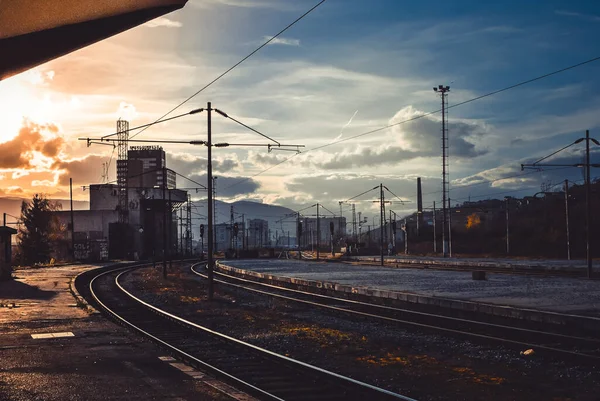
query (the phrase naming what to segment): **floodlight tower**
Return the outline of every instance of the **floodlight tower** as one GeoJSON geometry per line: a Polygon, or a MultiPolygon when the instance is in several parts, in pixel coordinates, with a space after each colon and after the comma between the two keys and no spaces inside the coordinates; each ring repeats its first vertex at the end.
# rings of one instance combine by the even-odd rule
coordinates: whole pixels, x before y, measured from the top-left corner
{"type": "Polygon", "coordinates": [[[440,95],[442,102],[442,212],[443,216],[442,221],[442,233],[443,255],[444,257],[448,257],[449,251],[448,237],[447,233],[448,229],[448,208],[447,201],[449,197],[448,192],[449,187],[448,182],[448,128],[446,112],[447,100],[448,93],[451,87],[440,85],[438,87],[434,87],[433,90],[440,95]]]}

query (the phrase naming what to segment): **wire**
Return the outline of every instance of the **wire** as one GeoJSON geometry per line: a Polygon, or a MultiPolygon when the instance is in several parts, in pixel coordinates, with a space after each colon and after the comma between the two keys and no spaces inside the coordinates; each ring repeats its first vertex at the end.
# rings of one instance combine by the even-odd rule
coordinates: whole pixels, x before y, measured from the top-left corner
{"type": "Polygon", "coordinates": [[[395,194],[385,186],[383,186],[387,191],[398,199],[401,203],[405,203],[405,201],[403,200],[395,194]]]}
{"type": "Polygon", "coordinates": [[[335,218],[336,214],[321,204],[319,204],[321,207],[330,213],[331,213],[335,218]]]}
{"type": "MultiPolygon", "coordinates": [[[[187,98],[155,121],[155,123],[160,121],[182,106],[226,75],[241,64],[251,57],[278,37],[325,2],[327,0],[322,0],[299,17],[253,51],[224,72],[215,78],[195,93],[187,98]]],[[[133,138],[145,131],[149,127],[146,127],[131,137],[133,138]]]]}
{"type": "Polygon", "coordinates": [[[564,150],[576,144],[574,142],[570,144],[565,146],[562,148],[540,159],[533,163],[531,164],[535,165],[540,162],[547,159],[564,150]]]}
{"type": "MultiPolygon", "coordinates": [[[[516,174],[511,176],[504,177],[491,180],[486,180],[472,184],[463,185],[459,186],[456,186],[452,188],[453,191],[459,189],[472,187],[500,181],[513,178],[517,178],[532,174],[538,174],[536,173],[551,171],[568,169],[574,167],[561,167],[557,168],[542,170],[529,171],[525,173],[516,174]]],[[[436,191],[429,192],[421,194],[423,196],[430,195],[443,192],[440,190],[436,191]]],[[[408,199],[414,199],[417,197],[413,196],[414,197],[408,197],[408,199]]]]}
{"type": "MultiPolygon", "coordinates": [[[[454,108],[492,96],[496,94],[510,90],[560,73],[588,64],[600,60],[600,56],[593,58],[552,72],[527,80],[518,83],[513,85],[478,96],[471,99],[448,106],[447,109],[454,108]]],[[[303,152],[304,154],[327,147],[354,139],[381,131],[426,117],[441,112],[443,109],[438,109],[392,124],[342,139],[309,149],[303,152]]],[[[292,157],[288,158],[277,164],[251,177],[250,178],[253,178],[275,167],[280,165],[297,155],[293,155],[292,157]]],[[[249,178],[233,184],[230,187],[243,182],[249,178]]]]}
{"type": "MultiPolygon", "coordinates": [[[[197,182],[196,181],[189,178],[183,175],[176,172],[175,173],[176,175],[181,177],[195,184],[200,186],[201,187],[206,190],[207,189],[204,185],[197,182]]],[[[173,169],[172,171],[174,171],[173,169]]]]}
{"type": "Polygon", "coordinates": [[[280,145],[280,142],[277,141],[264,134],[253,128],[247,125],[228,115],[227,114],[227,118],[232,120],[242,126],[264,137],[265,138],[274,142],[278,145],[280,145]]]}
{"type": "Polygon", "coordinates": [[[359,197],[372,191],[377,189],[379,187],[377,186],[360,194],[350,198],[344,201],[340,201],[343,203],[345,203],[349,201],[359,197]]]}
{"type": "Polygon", "coordinates": [[[224,188],[224,189],[228,189],[234,186],[241,184],[258,176],[282,164],[286,162],[292,158],[297,156],[299,154],[297,153],[281,161],[276,164],[265,169],[253,175],[242,179],[224,188]]]}

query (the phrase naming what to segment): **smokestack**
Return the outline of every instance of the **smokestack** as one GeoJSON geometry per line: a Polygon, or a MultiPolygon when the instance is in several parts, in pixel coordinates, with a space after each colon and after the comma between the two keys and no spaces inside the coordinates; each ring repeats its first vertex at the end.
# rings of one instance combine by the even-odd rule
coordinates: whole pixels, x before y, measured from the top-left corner
{"type": "Polygon", "coordinates": [[[420,233],[420,230],[423,225],[423,211],[422,192],[421,179],[419,176],[417,179],[417,231],[417,235],[421,234],[420,233]]]}

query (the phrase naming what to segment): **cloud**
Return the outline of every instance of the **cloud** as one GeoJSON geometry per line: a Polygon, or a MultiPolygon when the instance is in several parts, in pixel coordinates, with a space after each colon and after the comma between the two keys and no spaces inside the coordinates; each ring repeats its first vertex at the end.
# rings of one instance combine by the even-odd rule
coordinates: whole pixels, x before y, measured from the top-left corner
{"type": "Polygon", "coordinates": [[[136,119],[139,115],[137,111],[135,106],[126,102],[122,101],[119,105],[117,112],[117,119],[122,119],[130,122],[136,119]]]}
{"type": "MultiPolygon", "coordinates": [[[[167,152],[167,167],[184,176],[195,174],[204,174],[207,169],[207,158],[197,156],[187,153],[171,153],[167,152]]],[[[236,154],[230,154],[228,155],[223,155],[213,159],[212,166],[213,172],[226,173],[238,170],[242,166],[236,154]]],[[[179,181],[183,182],[182,180],[178,179],[179,181]]]]}
{"type": "Polygon", "coordinates": [[[554,14],[558,15],[572,17],[598,22],[600,22],[600,16],[598,16],[591,14],[586,14],[564,10],[555,10],[554,14]]]}
{"type": "Polygon", "coordinates": [[[102,163],[106,162],[107,160],[106,156],[92,154],[82,158],[67,160],[59,160],[53,165],[53,169],[59,173],[58,180],[58,184],[64,186],[69,185],[69,179],[72,178],[75,186],[86,185],[98,183],[101,177],[102,169],[102,163]]]}
{"type": "Polygon", "coordinates": [[[149,28],[163,27],[170,28],[180,28],[184,25],[180,22],[171,20],[165,17],[158,17],[158,18],[151,20],[146,23],[142,25],[149,28]]]}
{"type": "MultiPolygon", "coordinates": [[[[390,121],[390,125],[399,124],[392,128],[392,138],[398,138],[401,145],[411,150],[432,156],[441,156],[441,122],[432,116],[425,116],[425,113],[409,106],[400,110],[390,121]]],[[[479,156],[489,153],[487,149],[477,147],[475,142],[487,134],[487,128],[479,123],[474,122],[448,121],[449,154],[453,157],[459,157],[470,158],[479,156]]]]}
{"type": "Polygon", "coordinates": [[[221,5],[233,7],[248,8],[262,8],[275,9],[283,11],[297,10],[297,5],[292,4],[292,2],[277,0],[205,0],[201,2],[192,2],[191,5],[201,8],[204,8],[216,5],[221,5]]]}
{"type": "Polygon", "coordinates": [[[58,134],[59,130],[57,126],[53,124],[37,124],[24,118],[23,123],[16,137],[6,142],[0,144],[0,169],[33,169],[35,166],[35,155],[36,151],[41,157],[56,159],[65,146],[64,138],[58,134]]]}
{"type": "MultiPolygon", "coordinates": [[[[260,184],[252,178],[247,177],[231,176],[217,175],[216,184],[216,190],[218,199],[235,197],[254,193],[260,188],[260,184]]],[[[207,186],[207,177],[205,173],[200,175],[193,175],[188,178],[207,186]]]]}
{"type": "MultiPolygon", "coordinates": [[[[300,40],[298,39],[287,38],[281,37],[277,37],[270,41],[268,45],[275,45],[296,46],[300,46],[300,40]]],[[[272,38],[269,36],[263,36],[263,40],[266,41],[272,38]]]]}

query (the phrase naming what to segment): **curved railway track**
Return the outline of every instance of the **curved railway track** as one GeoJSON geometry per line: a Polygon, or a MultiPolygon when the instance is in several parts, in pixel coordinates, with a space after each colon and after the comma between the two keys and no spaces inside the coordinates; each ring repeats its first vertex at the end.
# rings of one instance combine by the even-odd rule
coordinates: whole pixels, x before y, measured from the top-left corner
{"type": "Polygon", "coordinates": [[[162,310],[142,300],[124,288],[120,281],[123,276],[134,269],[149,265],[138,265],[85,273],[77,278],[76,285],[81,294],[114,320],[152,340],[167,349],[172,355],[253,395],[262,400],[329,400],[412,400],[407,397],[387,391],[266,350],[230,337],[186,320],[162,310]]]}
{"type": "MultiPolygon", "coordinates": [[[[342,313],[428,331],[452,335],[479,341],[496,343],[520,350],[532,349],[538,353],[562,359],[571,359],[576,362],[600,366],[600,339],[573,335],[524,327],[449,316],[433,313],[380,305],[313,293],[267,284],[230,275],[215,271],[215,281],[220,284],[259,294],[323,309],[336,313],[342,313]]],[[[198,269],[198,265],[193,265],[191,269],[194,274],[205,277],[198,269]]]]}

